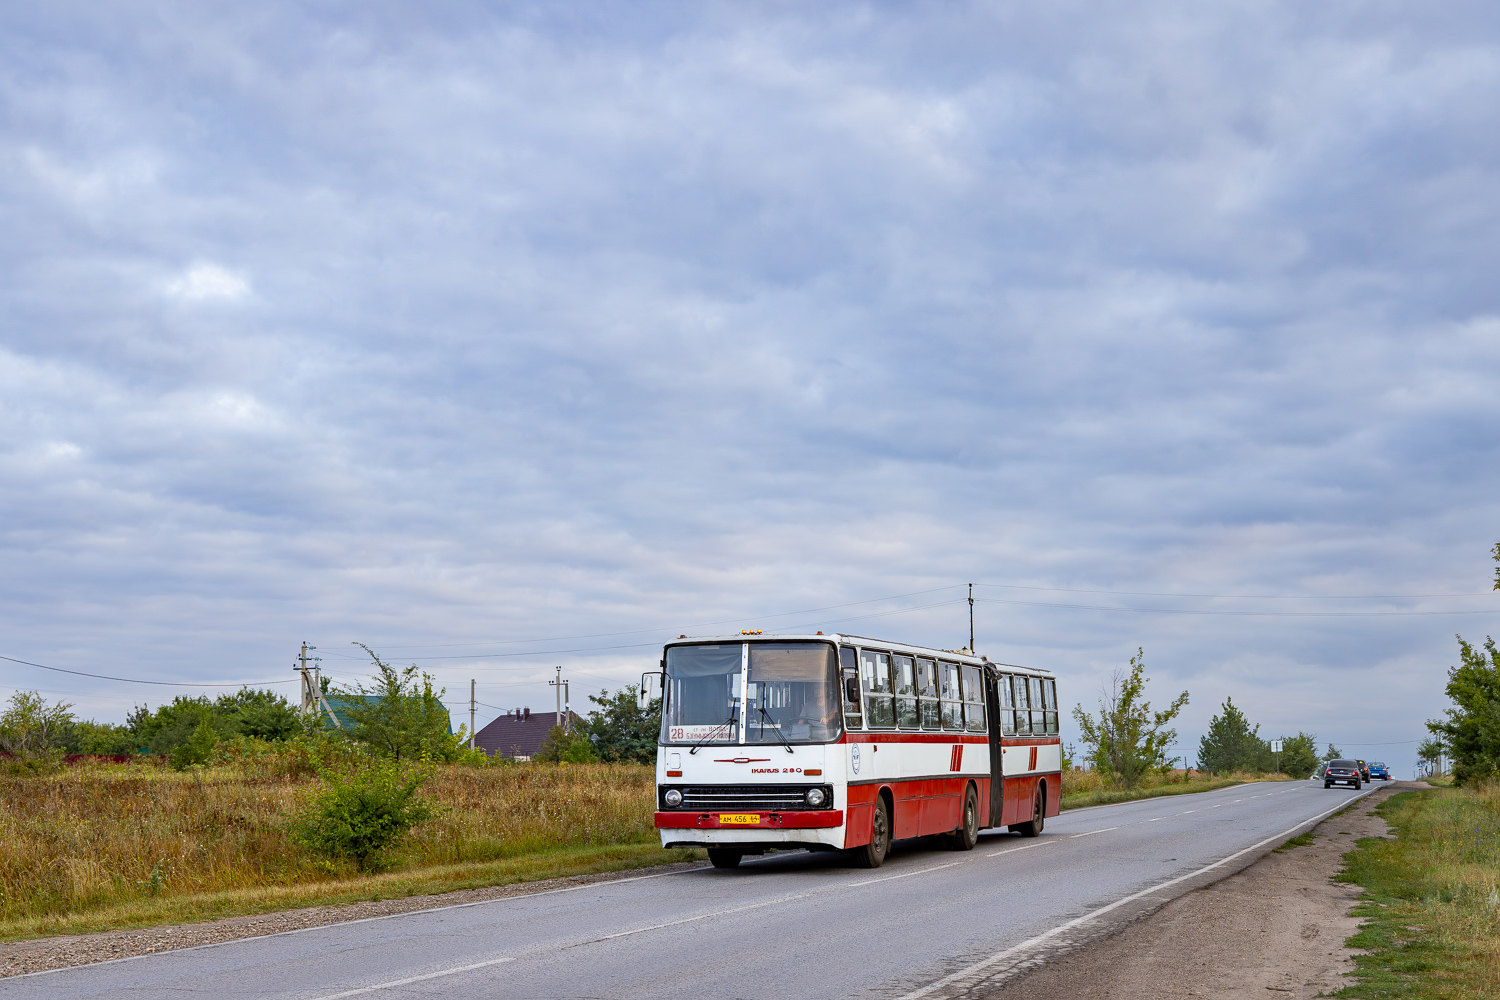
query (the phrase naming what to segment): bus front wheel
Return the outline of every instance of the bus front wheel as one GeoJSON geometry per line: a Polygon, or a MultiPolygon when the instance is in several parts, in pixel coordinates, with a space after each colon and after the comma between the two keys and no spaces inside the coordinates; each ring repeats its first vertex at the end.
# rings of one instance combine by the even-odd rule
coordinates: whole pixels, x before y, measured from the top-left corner
{"type": "Polygon", "coordinates": [[[871,841],[866,845],[851,849],[852,859],[857,866],[871,869],[880,867],[887,856],[890,847],[891,831],[889,813],[885,800],[883,796],[876,799],[872,824],[871,841]]]}
{"type": "Polygon", "coordinates": [[[713,867],[725,869],[736,868],[740,863],[742,856],[741,852],[727,849],[709,848],[707,852],[710,861],[713,867]]]}

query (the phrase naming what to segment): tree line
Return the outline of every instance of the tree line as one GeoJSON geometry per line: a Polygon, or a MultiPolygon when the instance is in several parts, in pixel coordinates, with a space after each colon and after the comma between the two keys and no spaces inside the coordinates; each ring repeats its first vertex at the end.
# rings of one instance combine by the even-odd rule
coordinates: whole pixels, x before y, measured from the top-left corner
{"type": "MultiPolygon", "coordinates": [[[[375,669],[372,683],[341,687],[324,682],[324,692],[344,723],[337,728],[324,717],[305,715],[281,693],[247,689],[217,697],[179,696],[154,708],[142,705],[132,710],[122,725],[78,719],[65,701],[50,703],[36,692],[17,692],[0,715],[0,751],[7,752],[6,770],[37,773],[60,766],[65,755],[159,755],[178,768],[207,763],[221,744],[241,740],[281,743],[310,739],[348,739],[393,762],[410,761],[489,763],[482,751],[469,750],[467,727],[451,730],[449,713],[442,701],[446,690],[434,687],[434,678],[416,667],[395,668],[367,649],[375,669]]],[[[596,706],[571,733],[557,728],[547,738],[538,760],[653,762],[660,719],[660,699],[644,709],[638,708],[634,684],[611,695],[604,691],[589,699],[596,706]]]]}
{"type": "MultiPolygon", "coordinates": [[[[1183,690],[1164,710],[1154,711],[1144,697],[1146,683],[1143,649],[1139,649],[1126,670],[1115,671],[1101,699],[1097,716],[1076,705],[1073,712],[1085,750],[1083,757],[1095,769],[1125,787],[1134,787],[1151,774],[1162,775],[1172,773],[1183,759],[1180,755],[1168,756],[1179,735],[1169,725],[1189,702],[1189,693],[1183,690]]],[[[1314,734],[1299,732],[1296,736],[1282,737],[1283,749],[1279,756],[1272,752],[1270,741],[1259,736],[1259,724],[1252,726],[1230,697],[1225,700],[1200,742],[1197,769],[1221,775],[1233,772],[1311,774],[1319,762],[1314,734]]],[[[1331,743],[1325,752],[1329,758],[1342,755],[1331,743]]]]}
{"type": "MultiPolygon", "coordinates": [[[[1487,637],[1480,648],[1457,635],[1461,663],[1449,669],[1445,693],[1453,703],[1442,719],[1429,720],[1426,725],[1431,735],[1417,748],[1421,759],[1434,765],[1444,757],[1450,760],[1455,783],[1468,784],[1493,780],[1500,776],[1500,653],[1493,638],[1487,637]]],[[[1489,552],[1496,563],[1500,565],[1500,542],[1489,552]]],[[[1496,566],[1493,590],[1500,590],[1500,566],[1496,566]]]]}

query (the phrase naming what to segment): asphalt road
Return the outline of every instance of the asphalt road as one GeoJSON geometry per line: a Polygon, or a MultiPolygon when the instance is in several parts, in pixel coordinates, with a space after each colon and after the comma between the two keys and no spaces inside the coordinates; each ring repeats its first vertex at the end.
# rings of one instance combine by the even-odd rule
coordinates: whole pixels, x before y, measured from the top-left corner
{"type": "Polygon", "coordinates": [[[881,870],[853,870],[836,855],[786,854],[748,860],[737,870],[696,869],[328,926],[2,980],[0,997],[109,998],[199,996],[327,1000],[345,997],[657,998],[682,996],[728,998],[942,997],[977,992],[1058,949],[1075,946],[1198,885],[1224,877],[1365,793],[1302,782],[1266,783],[1075,811],[1050,820],[1039,839],[985,832],[974,852],[947,852],[920,841],[898,844],[881,870]]]}

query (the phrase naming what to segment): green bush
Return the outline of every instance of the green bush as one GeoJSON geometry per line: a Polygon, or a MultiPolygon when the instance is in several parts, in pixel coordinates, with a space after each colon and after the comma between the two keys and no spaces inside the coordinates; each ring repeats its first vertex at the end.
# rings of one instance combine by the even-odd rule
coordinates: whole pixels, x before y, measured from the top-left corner
{"type": "Polygon", "coordinates": [[[430,776],[430,771],[414,771],[404,774],[393,762],[363,768],[344,775],[327,769],[320,773],[326,787],[312,797],[288,827],[293,841],[330,858],[353,860],[362,872],[378,868],[381,855],[415,826],[436,816],[436,810],[416,794],[430,776]]]}

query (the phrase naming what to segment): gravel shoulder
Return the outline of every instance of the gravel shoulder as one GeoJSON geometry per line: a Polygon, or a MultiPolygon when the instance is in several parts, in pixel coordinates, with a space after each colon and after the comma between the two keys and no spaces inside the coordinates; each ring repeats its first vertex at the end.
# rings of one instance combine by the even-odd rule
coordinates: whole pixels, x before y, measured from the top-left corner
{"type": "Polygon", "coordinates": [[[1343,946],[1360,922],[1349,914],[1361,891],[1359,886],[1332,881],[1342,866],[1342,858],[1361,837],[1390,837],[1388,825],[1372,812],[1378,803],[1398,791],[1429,787],[1425,783],[1390,782],[1343,813],[1336,814],[1315,828],[1313,843],[1267,855],[1236,874],[1186,894],[1122,928],[1118,933],[1042,966],[983,995],[986,1000],[1127,1000],[1172,1000],[1189,997],[1212,997],[1224,1000],[1277,997],[1308,999],[1339,990],[1354,967],[1354,951],[1343,946]]]}
{"type": "Polygon", "coordinates": [[[44,938],[0,944],[0,978],[260,936],[301,929],[434,908],[551,891],[564,888],[707,866],[702,860],[646,868],[584,875],[435,894],[293,910],[193,924],[44,938]]]}

